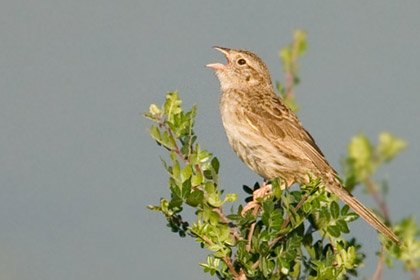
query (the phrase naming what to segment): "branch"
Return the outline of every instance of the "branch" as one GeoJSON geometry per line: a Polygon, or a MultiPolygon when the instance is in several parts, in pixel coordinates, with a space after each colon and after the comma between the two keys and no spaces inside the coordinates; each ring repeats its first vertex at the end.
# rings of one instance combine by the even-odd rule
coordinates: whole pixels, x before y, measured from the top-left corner
{"type": "Polygon", "coordinates": [[[420,280],[420,276],[415,268],[413,268],[410,270],[413,275],[413,278],[416,280],[420,280]]]}
{"type": "Polygon", "coordinates": [[[384,261],[385,254],[384,249],[384,245],[382,245],[381,248],[380,257],[376,272],[372,278],[372,280],[381,280],[382,278],[382,273],[384,261]]]}
{"type": "MultiPolygon", "coordinates": [[[[236,280],[242,280],[247,278],[241,278],[243,277],[239,274],[238,273],[233,266],[232,261],[233,260],[229,257],[226,256],[221,259],[226,263],[226,264],[234,276],[236,280]]],[[[214,245],[214,243],[205,236],[201,236],[199,237],[209,245],[214,245]]]]}
{"type": "MultiPolygon", "coordinates": [[[[229,269],[232,273],[233,274],[235,279],[238,280],[246,279],[247,278],[243,278],[243,276],[238,273],[233,266],[232,261],[232,259],[228,257],[223,257],[222,259],[227,265],[229,269]]],[[[243,273],[243,272],[241,274],[245,275],[243,273]]]]}
{"type": "Polygon", "coordinates": [[[231,234],[238,240],[242,240],[243,239],[239,234],[237,226],[224,214],[222,207],[215,207],[217,208],[213,208],[213,211],[219,214],[221,223],[225,223],[234,226],[230,227],[231,234]]]}
{"type": "Polygon", "coordinates": [[[293,98],[294,92],[294,84],[295,74],[296,68],[295,70],[297,57],[297,52],[299,45],[300,42],[298,40],[294,40],[293,43],[291,53],[291,61],[290,70],[285,73],[285,99],[289,99],[293,98]]]}
{"type": "MultiPolygon", "coordinates": [[[[306,193],[302,198],[295,208],[296,213],[302,206],[306,200],[309,196],[309,193],[306,193]]],[[[270,251],[274,246],[275,244],[285,236],[286,235],[282,234],[280,235],[274,239],[273,239],[269,245],[270,251]]],[[[290,221],[290,217],[287,217],[284,221],[281,230],[285,229],[288,224],[290,221]]],[[[258,260],[252,265],[252,269],[256,269],[257,268],[259,264],[259,260],[258,260]]]]}
{"type": "MultiPolygon", "coordinates": [[[[390,218],[386,202],[379,197],[379,194],[376,187],[375,188],[375,184],[370,177],[366,179],[365,184],[368,190],[372,196],[380,211],[382,215],[389,224],[390,222],[390,218]]],[[[384,246],[382,243],[379,261],[377,267],[377,269],[372,279],[373,280],[381,280],[382,278],[382,273],[385,256],[384,246]]]]}
{"type": "MultiPolygon", "coordinates": [[[[296,213],[302,206],[308,197],[309,195],[309,193],[306,193],[302,198],[295,208],[296,213]]],[[[272,249],[273,246],[280,240],[284,237],[284,234],[283,234],[281,235],[280,235],[274,239],[273,240],[270,244],[269,248],[272,249]]],[[[290,216],[288,216],[284,221],[282,226],[281,229],[282,230],[284,230],[290,221],[290,216]]]]}
{"type": "Polygon", "coordinates": [[[158,120],[158,124],[164,128],[168,133],[171,138],[174,139],[174,144],[175,146],[173,150],[184,162],[185,164],[189,164],[189,160],[186,158],[185,157],[179,148],[175,138],[173,135],[172,130],[166,123],[161,116],[158,120]]]}
{"type": "Polygon", "coordinates": [[[386,202],[380,198],[378,192],[375,187],[375,183],[373,182],[371,178],[367,178],[369,179],[366,179],[365,184],[366,185],[368,190],[372,196],[379,209],[381,213],[384,217],[386,221],[390,223],[390,218],[388,208],[386,202]]]}

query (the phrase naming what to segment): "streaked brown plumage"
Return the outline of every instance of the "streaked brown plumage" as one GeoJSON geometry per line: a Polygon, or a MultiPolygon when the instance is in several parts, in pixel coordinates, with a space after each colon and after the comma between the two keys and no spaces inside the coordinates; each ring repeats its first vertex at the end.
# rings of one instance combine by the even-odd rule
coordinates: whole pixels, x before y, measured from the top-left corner
{"type": "Polygon", "coordinates": [[[221,113],[223,123],[229,142],[240,158],[255,172],[267,180],[271,180],[278,177],[286,181],[287,186],[296,183],[303,184],[308,182],[308,172],[314,176],[322,179],[326,189],[339,197],[371,225],[394,242],[399,243],[397,236],[369,210],[348,192],[337,179],[337,173],[329,164],[311,136],[303,127],[296,116],[274,91],[268,69],[262,60],[254,54],[248,51],[214,47],[225,55],[227,59],[227,65],[219,63],[208,64],[207,66],[216,70],[216,74],[220,82],[222,94],[221,101],[221,113]]]}

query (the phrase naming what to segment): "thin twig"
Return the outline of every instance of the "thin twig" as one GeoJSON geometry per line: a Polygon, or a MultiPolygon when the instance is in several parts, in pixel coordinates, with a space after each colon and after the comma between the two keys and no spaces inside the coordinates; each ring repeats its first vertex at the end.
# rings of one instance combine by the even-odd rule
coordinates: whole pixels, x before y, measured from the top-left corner
{"type": "MultiPolygon", "coordinates": [[[[250,230],[248,234],[248,244],[246,246],[246,250],[249,252],[251,249],[251,245],[253,233],[256,225],[256,221],[251,225],[250,230]]],[[[254,208],[253,212],[253,216],[257,216],[260,206],[258,205],[254,208]]]]}
{"type": "MultiPolygon", "coordinates": [[[[178,155],[178,157],[182,159],[185,164],[190,164],[190,162],[188,158],[186,158],[179,148],[179,147],[173,135],[172,129],[168,126],[162,118],[161,117],[158,121],[159,125],[163,127],[174,140],[174,147],[173,151],[178,155]]],[[[232,224],[231,220],[227,218],[227,216],[223,213],[223,209],[221,207],[217,207],[212,210],[218,213],[220,217],[220,219],[223,223],[232,224]]],[[[231,227],[231,232],[233,236],[235,236],[238,240],[241,239],[240,235],[238,231],[237,227],[231,227]]],[[[202,171],[199,165],[197,165],[199,164],[195,165],[196,170],[200,173],[202,173],[202,171]]],[[[194,152],[193,147],[191,147],[191,152],[194,152]]]]}
{"type": "Polygon", "coordinates": [[[228,218],[227,217],[224,213],[222,208],[220,207],[216,207],[212,209],[214,210],[213,211],[219,214],[221,222],[228,224],[231,223],[231,220],[228,218]]]}
{"type": "Polygon", "coordinates": [[[385,253],[384,249],[385,249],[383,244],[381,247],[380,257],[378,265],[375,273],[373,277],[372,276],[372,280],[381,280],[382,278],[382,273],[384,261],[385,253]]]}
{"type": "Polygon", "coordinates": [[[243,240],[243,239],[240,235],[237,227],[224,213],[222,207],[217,207],[213,208],[213,211],[219,214],[220,220],[222,223],[229,224],[231,235],[235,237],[238,240],[243,240]],[[232,225],[234,226],[231,226],[232,225]]]}
{"type": "Polygon", "coordinates": [[[411,268],[411,270],[410,270],[412,274],[414,279],[416,280],[420,280],[420,276],[415,268],[411,268]]]}
{"type": "MultiPolygon", "coordinates": [[[[296,212],[300,209],[306,200],[309,197],[309,193],[306,193],[302,198],[295,208],[294,208],[296,212]]],[[[269,245],[269,248],[272,249],[277,242],[283,238],[284,238],[284,234],[281,234],[271,241],[269,245]]],[[[290,221],[290,217],[287,217],[284,222],[282,226],[281,230],[285,229],[288,224],[290,221]]],[[[259,264],[259,260],[257,260],[252,266],[251,268],[253,269],[257,268],[259,264]]]]}
{"type": "Polygon", "coordinates": [[[173,135],[172,130],[165,122],[161,117],[158,121],[159,125],[163,127],[168,133],[171,138],[174,139],[174,144],[175,146],[173,150],[184,162],[184,163],[189,164],[189,160],[186,158],[185,157],[179,148],[174,136],[173,135]]]}
{"type": "Polygon", "coordinates": [[[255,222],[250,226],[250,230],[248,236],[248,242],[246,246],[246,250],[249,252],[251,249],[251,244],[253,233],[255,228],[256,222],[255,222]]]}
{"type": "MultiPolygon", "coordinates": [[[[365,180],[365,184],[372,197],[377,205],[378,208],[385,220],[389,223],[391,223],[391,222],[386,202],[382,199],[380,197],[376,187],[375,184],[370,177],[365,180]]],[[[382,243],[380,256],[376,271],[372,279],[373,280],[381,280],[382,278],[382,273],[384,265],[385,255],[385,248],[383,244],[382,243]]]]}
{"type": "MultiPolygon", "coordinates": [[[[222,259],[226,264],[232,273],[234,275],[235,279],[240,280],[242,279],[240,275],[238,273],[233,266],[232,261],[233,260],[229,257],[224,256],[222,259]]],[[[209,245],[214,245],[214,243],[209,239],[205,236],[201,236],[199,237],[209,245]]]]}
{"type": "Polygon", "coordinates": [[[371,178],[367,178],[369,179],[366,179],[365,184],[366,185],[368,190],[372,196],[379,209],[381,213],[384,217],[387,222],[390,222],[390,218],[388,208],[386,202],[382,199],[380,197],[378,191],[377,191],[374,183],[371,178]]]}
{"type": "MultiPolygon", "coordinates": [[[[171,138],[172,138],[175,140],[174,143],[175,146],[173,150],[184,162],[186,164],[190,164],[190,162],[189,158],[186,158],[183,153],[182,153],[173,135],[172,129],[168,126],[162,118],[158,119],[159,126],[161,126],[167,131],[171,138]]],[[[195,166],[196,170],[200,173],[202,173],[201,167],[197,164],[195,166]]],[[[194,151],[193,147],[190,147],[191,151],[192,154],[194,151]]]]}
{"type": "Polygon", "coordinates": [[[227,257],[223,257],[222,260],[225,262],[229,269],[232,273],[233,274],[235,279],[237,280],[241,280],[243,279],[241,275],[237,272],[233,266],[231,258],[227,257]]]}
{"type": "MultiPolygon", "coordinates": [[[[309,195],[309,193],[306,193],[302,198],[295,208],[295,212],[297,212],[302,206],[308,197],[309,195]]],[[[271,249],[278,241],[284,237],[284,235],[280,235],[274,239],[273,240],[270,244],[269,248],[271,249]]],[[[284,221],[282,226],[281,229],[282,230],[284,230],[290,221],[291,219],[289,215],[284,221]]]]}
{"type": "Polygon", "coordinates": [[[295,71],[297,56],[298,42],[299,41],[295,40],[292,46],[291,57],[290,70],[285,73],[285,80],[286,84],[285,91],[285,99],[292,99],[294,94],[294,87],[295,71]]]}

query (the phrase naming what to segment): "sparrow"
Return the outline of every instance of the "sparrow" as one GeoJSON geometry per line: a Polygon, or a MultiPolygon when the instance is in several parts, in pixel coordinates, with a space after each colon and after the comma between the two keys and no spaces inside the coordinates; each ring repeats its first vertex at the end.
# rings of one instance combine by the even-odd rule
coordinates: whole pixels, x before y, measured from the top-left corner
{"type": "MultiPolygon", "coordinates": [[[[313,177],[320,178],[327,191],[336,195],[348,205],[374,228],[396,243],[400,243],[398,237],[366,207],[347,191],[338,178],[338,174],[330,165],[310,134],[305,129],[295,114],[285,103],[274,90],[269,71],[265,64],[257,55],[245,50],[216,47],[214,48],[223,53],[227,60],[227,64],[217,63],[206,64],[206,66],[214,69],[220,83],[221,91],[220,111],[223,124],[229,143],[243,162],[252,170],[268,181],[281,178],[287,187],[295,183],[302,184],[308,183],[310,179],[308,173],[313,177]]],[[[263,194],[268,190],[264,189],[263,194]]]]}

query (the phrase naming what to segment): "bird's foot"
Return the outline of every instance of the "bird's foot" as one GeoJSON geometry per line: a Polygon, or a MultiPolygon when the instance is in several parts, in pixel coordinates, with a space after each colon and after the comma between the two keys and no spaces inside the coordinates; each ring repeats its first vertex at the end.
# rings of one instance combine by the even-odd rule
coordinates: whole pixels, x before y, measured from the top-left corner
{"type": "Polygon", "coordinates": [[[271,184],[267,184],[264,182],[262,186],[258,189],[253,192],[253,200],[247,203],[243,209],[241,213],[242,216],[245,216],[246,212],[247,212],[252,209],[254,209],[254,215],[256,215],[261,205],[259,200],[263,199],[268,196],[272,194],[271,184]]]}

